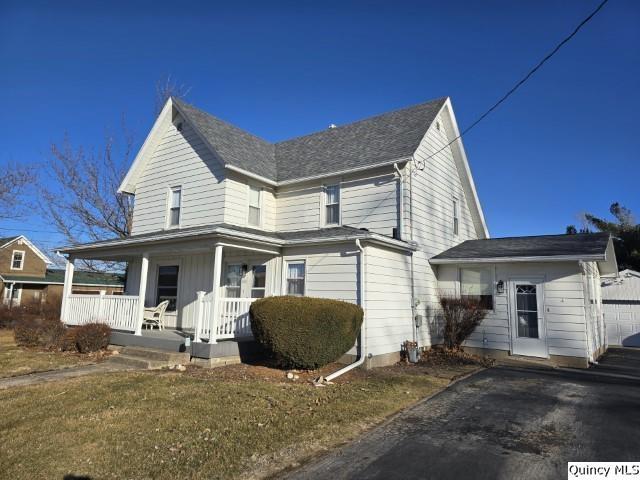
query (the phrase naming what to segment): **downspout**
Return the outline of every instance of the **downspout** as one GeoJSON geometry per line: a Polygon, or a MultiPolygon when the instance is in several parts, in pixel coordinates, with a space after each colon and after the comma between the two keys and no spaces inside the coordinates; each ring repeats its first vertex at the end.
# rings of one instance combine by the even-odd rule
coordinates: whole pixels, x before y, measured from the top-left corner
{"type": "Polygon", "coordinates": [[[366,345],[367,341],[366,336],[366,323],[367,317],[365,297],[365,289],[364,285],[365,277],[365,250],[362,246],[359,239],[355,240],[356,245],[360,252],[359,257],[360,262],[359,283],[359,293],[360,305],[364,311],[363,320],[360,330],[358,343],[360,352],[357,360],[353,363],[329,375],[325,379],[326,381],[330,381],[359,366],[363,364],[366,358],[366,345]]]}

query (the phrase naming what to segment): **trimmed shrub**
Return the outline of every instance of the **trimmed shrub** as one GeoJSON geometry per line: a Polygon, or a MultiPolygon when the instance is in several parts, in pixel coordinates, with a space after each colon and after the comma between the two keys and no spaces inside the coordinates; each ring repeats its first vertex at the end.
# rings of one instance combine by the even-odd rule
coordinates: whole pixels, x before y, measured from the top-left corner
{"type": "Polygon", "coordinates": [[[254,337],[263,347],[277,359],[281,366],[291,368],[315,369],[337,360],[354,345],[363,320],[363,311],[361,307],[351,303],[335,300],[305,297],[282,296],[269,297],[255,301],[251,306],[251,325],[254,337]]]}
{"type": "Polygon", "coordinates": [[[90,323],[81,326],[76,329],[75,335],[78,352],[85,353],[95,352],[106,348],[109,344],[111,329],[108,325],[97,323],[90,323]]]}
{"type": "Polygon", "coordinates": [[[67,328],[65,334],[61,339],[60,348],[63,351],[78,351],[77,338],[77,330],[76,326],[71,328],[67,328]]]}
{"type": "Polygon", "coordinates": [[[444,320],[443,331],[444,346],[448,348],[458,350],[462,344],[473,332],[486,316],[487,311],[482,305],[479,299],[467,297],[460,297],[444,296],[440,298],[440,304],[442,308],[442,315],[444,320]]]}
{"type": "Polygon", "coordinates": [[[44,320],[35,318],[24,318],[14,326],[14,336],[16,343],[21,346],[42,347],[49,349],[59,349],[63,338],[65,334],[65,328],[61,321],[44,320]]]}

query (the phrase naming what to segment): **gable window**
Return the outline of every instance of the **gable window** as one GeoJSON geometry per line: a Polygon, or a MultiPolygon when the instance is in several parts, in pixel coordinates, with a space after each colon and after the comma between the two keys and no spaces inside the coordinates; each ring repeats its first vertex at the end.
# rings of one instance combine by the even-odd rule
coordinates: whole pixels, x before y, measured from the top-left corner
{"type": "Polygon", "coordinates": [[[259,187],[249,186],[249,212],[248,221],[249,225],[256,226],[260,226],[261,214],[261,190],[259,187]]]}
{"type": "Polygon", "coordinates": [[[11,266],[11,270],[23,270],[25,253],[26,252],[22,251],[14,250],[12,255],[11,266]]]}
{"type": "Polygon", "coordinates": [[[470,298],[478,300],[483,308],[489,310],[493,310],[493,294],[492,273],[490,268],[464,268],[460,270],[460,294],[462,298],[470,298]]]}
{"type": "Polygon", "coordinates": [[[251,291],[251,298],[262,298],[265,296],[266,278],[266,265],[257,265],[253,267],[253,283],[251,291]]]}
{"type": "Polygon", "coordinates": [[[170,266],[159,266],[158,270],[157,289],[157,294],[156,305],[157,305],[166,300],[170,301],[167,310],[168,311],[175,311],[177,303],[178,281],[179,266],[175,265],[170,266]]]}
{"type": "Polygon", "coordinates": [[[287,263],[286,279],[287,295],[300,296],[305,296],[305,261],[292,261],[287,263]]]}
{"type": "Polygon", "coordinates": [[[325,211],[325,225],[338,225],[340,222],[340,185],[331,185],[325,187],[324,191],[325,199],[324,197],[325,211]]]}
{"type": "Polygon", "coordinates": [[[454,198],[453,201],[453,231],[454,235],[458,235],[459,233],[459,204],[458,200],[454,198]]]}
{"type": "Polygon", "coordinates": [[[180,225],[181,203],[181,187],[177,186],[170,189],[168,227],[177,227],[180,225]]]}

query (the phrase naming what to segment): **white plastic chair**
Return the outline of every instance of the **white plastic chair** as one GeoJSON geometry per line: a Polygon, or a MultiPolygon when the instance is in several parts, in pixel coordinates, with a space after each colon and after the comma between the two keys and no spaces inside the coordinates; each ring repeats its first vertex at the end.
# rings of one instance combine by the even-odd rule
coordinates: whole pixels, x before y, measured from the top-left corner
{"type": "Polygon", "coordinates": [[[142,326],[152,327],[157,326],[159,330],[164,330],[164,316],[165,312],[169,305],[169,301],[165,300],[155,307],[151,308],[145,308],[144,313],[142,326]]]}

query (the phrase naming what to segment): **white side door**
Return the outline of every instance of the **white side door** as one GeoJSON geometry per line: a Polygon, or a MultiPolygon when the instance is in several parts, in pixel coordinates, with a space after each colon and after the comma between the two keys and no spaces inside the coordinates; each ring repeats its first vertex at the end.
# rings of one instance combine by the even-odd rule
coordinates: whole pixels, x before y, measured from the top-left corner
{"type": "Polygon", "coordinates": [[[543,279],[528,278],[526,279],[509,279],[509,306],[512,329],[512,354],[517,355],[548,358],[548,352],[545,331],[543,301],[543,279]]]}

